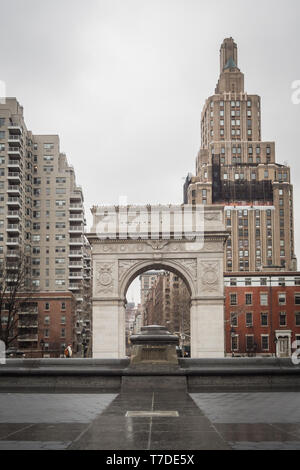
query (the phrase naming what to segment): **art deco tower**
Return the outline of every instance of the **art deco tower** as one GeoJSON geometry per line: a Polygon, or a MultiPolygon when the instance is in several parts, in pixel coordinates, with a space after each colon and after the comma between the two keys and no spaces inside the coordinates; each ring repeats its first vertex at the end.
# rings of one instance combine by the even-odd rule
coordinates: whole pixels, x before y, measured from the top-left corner
{"type": "Polygon", "coordinates": [[[186,181],[184,191],[184,202],[192,204],[223,204],[226,226],[230,232],[225,251],[225,270],[230,272],[247,271],[282,270],[292,271],[296,270],[296,260],[294,252],[293,189],[290,183],[290,168],[275,162],[275,143],[261,141],[261,103],[259,95],[248,95],[244,89],[244,76],[238,67],[237,45],[231,37],[224,40],[220,50],[220,76],[214,95],[207,99],[202,112],[201,121],[201,148],[196,160],[196,176],[189,175],[186,181]]]}

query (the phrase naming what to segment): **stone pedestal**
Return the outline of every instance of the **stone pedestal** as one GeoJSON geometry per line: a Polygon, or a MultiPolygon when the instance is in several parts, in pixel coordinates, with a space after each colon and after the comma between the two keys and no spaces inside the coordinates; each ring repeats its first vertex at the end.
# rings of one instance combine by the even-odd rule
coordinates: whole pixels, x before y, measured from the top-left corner
{"type": "Polygon", "coordinates": [[[166,327],[156,325],[141,327],[141,334],[131,336],[130,339],[132,347],[130,364],[122,378],[122,392],[129,392],[135,390],[153,391],[158,390],[165,391],[169,390],[186,391],[186,377],[182,374],[179,366],[176,348],[179,343],[179,337],[168,332],[166,327]]]}
{"type": "Polygon", "coordinates": [[[133,335],[130,337],[131,345],[131,356],[130,367],[135,367],[139,366],[143,367],[147,366],[164,366],[171,367],[178,366],[178,359],[175,347],[179,345],[179,340],[178,336],[170,334],[166,327],[155,325],[150,326],[141,327],[141,334],[137,335],[133,335]]]}

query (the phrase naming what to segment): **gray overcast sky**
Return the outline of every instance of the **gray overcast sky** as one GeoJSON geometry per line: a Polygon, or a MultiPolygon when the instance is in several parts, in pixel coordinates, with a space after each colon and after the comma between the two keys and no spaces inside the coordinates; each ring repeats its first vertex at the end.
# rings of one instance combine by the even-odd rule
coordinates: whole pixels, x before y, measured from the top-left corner
{"type": "Polygon", "coordinates": [[[219,72],[219,47],[224,38],[232,36],[239,46],[239,66],[245,74],[246,92],[262,95],[262,140],[276,140],[277,162],[288,162],[292,169],[292,181],[294,185],[296,248],[298,256],[300,248],[300,216],[297,209],[300,196],[297,177],[300,173],[299,144],[300,105],[293,105],[291,99],[291,83],[300,79],[299,54],[299,33],[300,0],[126,0],[0,0],[0,51],[0,79],[6,82],[8,96],[15,96],[24,107],[27,127],[35,133],[59,133],[61,147],[76,170],[77,182],[83,186],[88,225],[92,223],[89,208],[96,203],[118,203],[119,195],[127,195],[129,203],[182,203],[182,178],[189,172],[194,172],[195,158],[200,146],[200,115],[205,99],[214,92],[219,72]]]}

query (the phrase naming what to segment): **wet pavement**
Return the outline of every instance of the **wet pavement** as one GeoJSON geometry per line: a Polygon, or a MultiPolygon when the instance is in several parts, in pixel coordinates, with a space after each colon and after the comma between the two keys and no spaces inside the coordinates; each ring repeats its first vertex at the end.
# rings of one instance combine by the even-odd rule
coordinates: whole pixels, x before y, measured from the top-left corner
{"type": "Polygon", "coordinates": [[[106,394],[88,394],[0,393],[0,450],[36,450],[40,449],[99,450],[220,450],[243,449],[300,449],[300,394],[296,392],[219,393],[148,392],[150,393],[106,394]]]}

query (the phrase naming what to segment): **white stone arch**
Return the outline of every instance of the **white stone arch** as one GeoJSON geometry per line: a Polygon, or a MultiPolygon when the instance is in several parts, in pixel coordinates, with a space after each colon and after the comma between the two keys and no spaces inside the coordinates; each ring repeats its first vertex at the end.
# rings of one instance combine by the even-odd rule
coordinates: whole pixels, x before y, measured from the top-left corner
{"type": "Polygon", "coordinates": [[[98,220],[97,207],[93,208],[94,221],[91,233],[86,235],[92,247],[93,275],[93,358],[120,358],[125,357],[125,303],[127,290],[132,281],[140,274],[151,269],[161,269],[173,272],[179,275],[185,282],[191,295],[190,314],[191,344],[191,356],[195,358],[224,357],[224,296],[223,273],[224,243],[227,237],[223,220],[223,206],[206,206],[204,213],[205,230],[199,231],[200,236],[177,238],[160,238],[156,239],[146,238],[124,239],[116,232],[112,238],[103,238],[98,236],[97,229],[98,220]]]}

